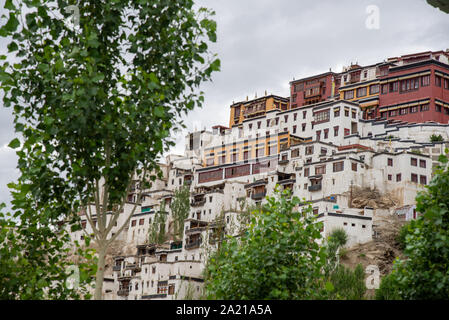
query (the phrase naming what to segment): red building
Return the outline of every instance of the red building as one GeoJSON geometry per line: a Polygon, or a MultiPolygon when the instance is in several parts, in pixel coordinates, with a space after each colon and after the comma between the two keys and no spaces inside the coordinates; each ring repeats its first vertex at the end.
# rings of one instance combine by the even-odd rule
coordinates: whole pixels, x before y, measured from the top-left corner
{"type": "Polygon", "coordinates": [[[338,99],[338,89],[340,85],[340,74],[332,72],[328,72],[319,75],[296,80],[290,82],[291,92],[291,109],[298,108],[302,106],[316,103],[328,100],[334,97],[338,99]]]}
{"type": "Polygon", "coordinates": [[[429,121],[433,121],[441,123],[449,123],[449,52],[439,51],[437,52],[427,52],[403,56],[399,58],[395,58],[389,59],[385,69],[381,71],[380,84],[379,106],[377,112],[377,117],[381,119],[391,119],[419,123],[429,121]]]}
{"type": "Polygon", "coordinates": [[[364,112],[363,119],[388,119],[420,123],[428,121],[443,123],[449,123],[449,49],[445,51],[429,51],[390,58],[383,62],[366,67],[362,67],[358,65],[352,65],[341,73],[328,72],[318,75],[297,80],[290,82],[291,94],[291,109],[332,99],[343,99],[359,103],[364,112]],[[355,98],[355,90],[363,91],[362,98],[355,98]],[[375,90],[364,88],[369,85],[373,86],[375,90]],[[341,87],[341,95],[338,94],[341,87]]]}

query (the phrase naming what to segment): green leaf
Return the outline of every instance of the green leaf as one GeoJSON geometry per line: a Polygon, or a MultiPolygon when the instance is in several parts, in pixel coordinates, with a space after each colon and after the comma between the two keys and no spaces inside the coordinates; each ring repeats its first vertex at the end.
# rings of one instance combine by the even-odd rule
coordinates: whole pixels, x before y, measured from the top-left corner
{"type": "Polygon", "coordinates": [[[20,146],[20,142],[18,138],[16,138],[12,140],[8,145],[10,148],[15,149],[19,147],[20,146]]]}

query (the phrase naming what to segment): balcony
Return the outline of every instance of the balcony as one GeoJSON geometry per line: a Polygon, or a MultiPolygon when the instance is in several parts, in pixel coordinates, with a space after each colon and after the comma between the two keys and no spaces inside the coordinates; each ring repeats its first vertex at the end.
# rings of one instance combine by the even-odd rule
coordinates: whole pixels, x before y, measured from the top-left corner
{"type": "Polygon", "coordinates": [[[201,240],[196,240],[189,243],[186,243],[185,248],[187,250],[199,248],[202,242],[201,240]]]}
{"type": "Polygon", "coordinates": [[[115,265],[117,266],[113,266],[112,270],[115,271],[120,271],[121,269],[121,265],[115,265]]]}
{"type": "Polygon", "coordinates": [[[142,299],[149,299],[166,298],[167,296],[166,292],[161,294],[156,294],[148,295],[144,295],[143,294],[142,299]]]}
{"type": "Polygon", "coordinates": [[[206,230],[207,227],[195,227],[193,228],[187,229],[185,232],[186,235],[190,234],[199,233],[205,230],[206,230]]]}
{"type": "Polygon", "coordinates": [[[117,291],[117,295],[120,296],[128,296],[129,294],[129,290],[128,288],[126,289],[121,289],[117,291]]]}
{"type": "Polygon", "coordinates": [[[251,199],[255,200],[259,200],[263,199],[266,195],[266,189],[265,191],[257,193],[251,195],[251,199]]]}
{"type": "Polygon", "coordinates": [[[206,203],[206,199],[205,198],[201,200],[195,200],[191,201],[190,205],[193,207],[196,207],[204,205],[206,203]]]}
{"type": "Polygon", "coordinates": [[[289,160],[287,159],[282,159],[278,161],[279,166],[280,165],[283,165],[288,164],[289,160]]]}
{"type": "Polygon", "coordinates": [[[318,191],[322,189],[322,185],[320,184],[314,184],[316,185],[312,185],[308,187],[308,191],[311,192],[318,191]]]}

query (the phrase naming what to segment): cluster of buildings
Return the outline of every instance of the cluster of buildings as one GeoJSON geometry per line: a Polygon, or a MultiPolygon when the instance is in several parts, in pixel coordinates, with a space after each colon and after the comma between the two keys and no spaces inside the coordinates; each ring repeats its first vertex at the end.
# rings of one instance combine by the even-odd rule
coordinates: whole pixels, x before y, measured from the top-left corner
{"type": "MultiPolygon", "coordinates": [[[[224,233],[237,235],[247,206],[262,204],[266,196],[272,194],[276,185],[281,189],[290,189],[293,195],[312,203],[313,212],[324,225],[322,235],[327,235],[336,228],[343,228],[349,236],[349,245],[371,241],[373,236],[373,218],[376,214],[376,206],[356,207],[351,193],[355,188],[379,191],[395,199],[395,208],[407,208],[407,219],[417,217],[413,209],[416,193],[431,181],[433,169],[438,163],[438,157],[449,145],[449,50],[417,53],[388,59],[370,66],[350,65],[340,73],[330,72],[290,82],[290,97],[270,95],[234,103],[230,107],[229,127],[218,125],[209,130],[196,131],[187,135],[184,155],[167,155],[165,164],[161,164],[163,176],[152,184],[151,188],[143,191],[144,196],[141,204],[136,204],[139,185],[134,186],[116,228],[120,226],[134,206],[138,207],[119,239],[133,246],[133,253],[115,257],[105,277],[104,292],[106,299],[178,299],[202,296],[203,272],[208,255],[216,246],[224,233]],[[174,220],[170,207],[175,191],[183,185],[190,187],[190,212],[184,224],[182,239],[173,236],[174,220]],[[166,216],[167,240],[161,244],[149,243],[149,231],[162,207],[166,216]]],[[[84,233],[80,231],[73,234],[74,239],[81,240],[84,233]]],[[[89,230],[89,224],[83,220],[83,226],[89,230]]]]}

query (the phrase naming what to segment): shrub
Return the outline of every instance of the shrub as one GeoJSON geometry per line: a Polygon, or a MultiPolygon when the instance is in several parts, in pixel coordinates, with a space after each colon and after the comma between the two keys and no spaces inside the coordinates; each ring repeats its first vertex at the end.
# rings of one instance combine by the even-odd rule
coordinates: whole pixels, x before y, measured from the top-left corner
{"type": "Polygon", "coordinates": [[[439,135],[432,134],[430,137],[430,141],[433,142],[438,142],[443,141],[443,137],[439,134],[439,135]]]}
{"type": "Polygon", "coordinates": [[[340,264],[331,275],[330,280],[333,286],[333,290],[330,296],[331,299],[362,300],[366,291],[365,278],[365,274],[362,265],[358,264],[354,271],[340,264]]]}
{"type": "Polygon", "coordinates": [[[375,299],[378,300],[400,300],[400,296],[397,288],[397,284],[395,283],[395,279],[390,274],[383,277],[379,286],[379,289],[376,290],[375,295],[375,299]]]}

